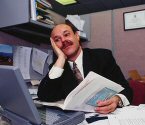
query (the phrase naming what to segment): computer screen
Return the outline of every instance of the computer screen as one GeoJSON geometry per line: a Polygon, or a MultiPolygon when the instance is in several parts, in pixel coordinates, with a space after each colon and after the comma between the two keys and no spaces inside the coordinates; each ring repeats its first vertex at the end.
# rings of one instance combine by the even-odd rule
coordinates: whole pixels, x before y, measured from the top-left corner
{"type": "Polygon", "coordinates": [[[12,66],[8,66],[0,65],[0,96],[1,94],[0,100],[0,104],[4,110],[6,110],[15,114],[35,124],[41,124],[41,120],[39,116],[38,112],[35,105],[32,100],[31,95],[30,95],[25,82],[18,67],[12,66]]]}

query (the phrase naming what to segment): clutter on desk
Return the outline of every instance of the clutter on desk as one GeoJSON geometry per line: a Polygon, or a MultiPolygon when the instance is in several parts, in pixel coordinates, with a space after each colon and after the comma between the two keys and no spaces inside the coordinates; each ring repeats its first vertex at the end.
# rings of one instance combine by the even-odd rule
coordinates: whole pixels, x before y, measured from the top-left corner
{"type": "MultiPolygon", "coordinates": [[[[28,81],[29,80],[40,80],[48,73],[49,69],[49,65],[52,63],[53,59],[53,53],[52,49],[41,49],[32,47],[20,46],[4,44],[0,44],[0,65],[11,65],[19,67],[20,70],[24,79],[24,80],[28,81]]],[[[34,83],[33,81],[34,85],[36,82],[34,83]]]]}
{"type": "Polygon", "coordinates": [[[114,113],[108,115],[108,119],[110,124],[113,125],[145,125],[145,104],[142,104],[138,106],[128,106],[121,108],[119,108],[113,112],[114,113]]]}

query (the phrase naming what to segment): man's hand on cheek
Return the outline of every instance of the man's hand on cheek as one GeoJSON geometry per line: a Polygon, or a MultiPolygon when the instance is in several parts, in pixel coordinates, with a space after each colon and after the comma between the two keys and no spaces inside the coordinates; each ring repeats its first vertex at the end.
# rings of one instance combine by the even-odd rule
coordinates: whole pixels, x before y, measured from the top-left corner
{"type": "Polygon", "coordinates": [[[59,58],[64,59],[68,58],[66,56],[62,51],[55,43],[52,38],[50,38],[51,44],[53,49],[55,53],[58,57],[59,58]]]}

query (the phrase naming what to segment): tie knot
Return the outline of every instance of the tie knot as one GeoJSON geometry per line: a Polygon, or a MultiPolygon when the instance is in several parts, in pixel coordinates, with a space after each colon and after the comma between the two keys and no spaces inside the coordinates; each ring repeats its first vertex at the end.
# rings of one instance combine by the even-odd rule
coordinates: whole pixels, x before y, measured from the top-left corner
{"type": "Polygon", "coordinates": [[[74,61],[73,63],[73,67],[77,67],[77,65],[74,61]]]}
{"type": "Polygon", "coordinates": [[[76,70],[78,70],[77,64],[74,62],[73,63],[73,71],[75,74],[76,70]]]}

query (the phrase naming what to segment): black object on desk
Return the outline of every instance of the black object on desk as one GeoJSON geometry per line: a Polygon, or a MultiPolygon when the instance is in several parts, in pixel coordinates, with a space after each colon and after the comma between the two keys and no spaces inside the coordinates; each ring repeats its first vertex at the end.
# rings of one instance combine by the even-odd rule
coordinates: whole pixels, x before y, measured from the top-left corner
{"type": "Polygon", "coordinates": [[[101,120],[108,119],[108,117],[106,116],[99,116],[99,114],[95,114],[97,115],[91,116],[88,118],[86,118],[86,120],[89,124],[90,123],[101,120]]]}

